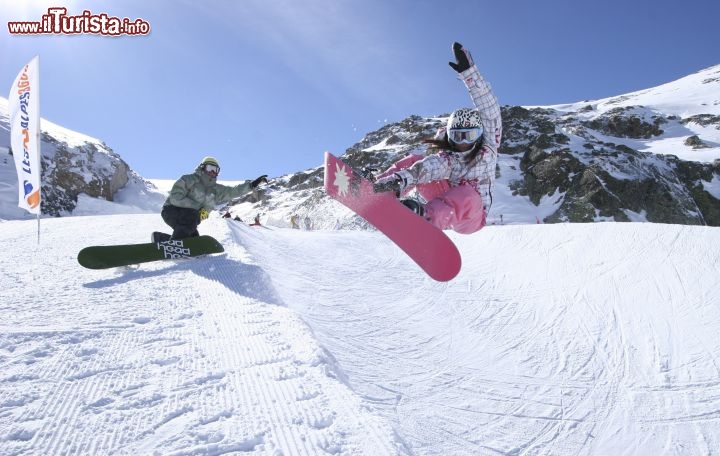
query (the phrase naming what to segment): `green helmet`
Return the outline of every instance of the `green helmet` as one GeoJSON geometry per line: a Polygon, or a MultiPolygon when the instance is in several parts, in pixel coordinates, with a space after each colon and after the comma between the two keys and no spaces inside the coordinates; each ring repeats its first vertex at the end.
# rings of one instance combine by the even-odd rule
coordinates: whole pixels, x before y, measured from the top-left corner
{"type": "Polygon", "coordinates": [[[211,156],[207,156],[202,159],[202,160],[200,164],[200,168],[207,164],[216,165],[214,166],[220,167],[219,163],[217,159],[211,156]]]}

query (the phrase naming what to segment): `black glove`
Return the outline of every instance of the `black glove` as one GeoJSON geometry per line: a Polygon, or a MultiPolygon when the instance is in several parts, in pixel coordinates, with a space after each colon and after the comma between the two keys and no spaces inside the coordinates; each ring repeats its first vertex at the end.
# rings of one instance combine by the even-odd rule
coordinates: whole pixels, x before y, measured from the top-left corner
{"type": "Polygon", "coordinates": [[[449,64],[456,72],[461,73],[467,70],[473,65],[473,61],[472,57],[468,51],[459,43],[455,42],[453,45],[453,52],[455,56],[456,62],[449,62],[449,64]]]}
{"type": "Polygon", "coordinates": [[[373,191],[376,193],[388,192],[390,191],[395,192],[396,195],[399,195],[404,185],[404,181],[401,177],[395,174],[393,176],[381,179],[380,181],[373,183],[373,191]]]}
{"type": "Polygon", "coordinates": [[[252,189],[254,189],[263,183],[268,184],[267,175],[263,175],[252,181],[250,185],[252,189]]]}
{"type": "Polygon", "coordinates": [[[375,174],[377,174],[379,170],[377,168],[369,167],[363,167],[359,172],[362,176],[372,182],[376,181],[375,180],[375,174]]]}

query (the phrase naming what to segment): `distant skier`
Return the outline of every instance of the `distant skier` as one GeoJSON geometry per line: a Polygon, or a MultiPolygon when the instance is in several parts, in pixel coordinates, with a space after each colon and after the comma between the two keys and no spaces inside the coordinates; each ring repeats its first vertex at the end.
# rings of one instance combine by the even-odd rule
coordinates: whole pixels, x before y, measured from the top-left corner
{"type": "MultiPolygon", "coordinates": [[[[263,183],[267,183],[267,176],[263,175],[254,180],[245,182],[233,187],[216,183],[220,170],[219,162],[213,157],[204,157],[193,173],[182,176],[175,182],[163,207],[161,214],[164,221],[173,228],[172,239],[195,237],[199,235],[197,228],[200,222],[208,218],[210,212],[219,204],[225,203],[254,189],[263,183]]],[[[153,242],[157,242],[163,239],[156,239],[153,235],[153,242]]]]}
{"type": "Polygon", "coordinates": [[[448,119],[446,127],[441,129],[432,140],[425,141],[441,150],[425,157],[410,155],[400,160],[375,178],[374,188],[376,192],[393,191],[400,195],[404,195],[415,188],[425,202],[409,199],[400,200],[409,208],[441,229],[452,229],[465,235],[480,230],[486,223],[487,213],[492,202],[491,188],[494,181],[498,147],[501,140],[502,128],[500,106],[490,86],[480,74],[469,52],[458,42],[452,44],[456,62],[448,63],[457,73],[466,86],[475,105],[475,109],[463,108],[454,111],[448,119]]]}

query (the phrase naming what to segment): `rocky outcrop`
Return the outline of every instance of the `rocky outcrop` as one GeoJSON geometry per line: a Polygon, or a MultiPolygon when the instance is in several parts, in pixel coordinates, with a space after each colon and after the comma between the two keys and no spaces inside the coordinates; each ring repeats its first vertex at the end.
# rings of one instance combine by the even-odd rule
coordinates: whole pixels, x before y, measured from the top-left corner
{"type": "Polygon", "coordinates": [[[91,197],[113,201],[116,193],[128,183],[132,172],[127,164],[107,146],[87,142],[82,146],[70,147],[44,133],[43,137],[42,176],[43,188],[41,207],[43,214],[58,216],[71,212],[76,208],[79,194],[85,194],[91,197]]]}
{"type": "Polygon", "coordinates": [[[546,218],[544,222],[589,222],[602,220],[629,221],[633,214],[639,214],[650,222],[720,225],[717,215],[720,208],[720,202],[704,189],[701,181],[710,182],[719,172],[717,165],[683,161],[672,155],[660,155],[639,152],[627,146],[607,141],[607,136],[622,138],[646,138],[661,134],[660,124],[679,123],[678,119],[653,115],[650,120],[639,115],[640,107],[613,110],[592,121],[579,121],[573,117],[547,110],[525,110],[514,108],[504,110],[504,129],[512,131],[513,142],[508,147],[502,146],[503,153],[524,153],[520,162],[524,177],[513,186],[515,190],[537,204],[545,197],[556,195],[563,200],[555,213],[546,218]],[[584,140],[582,147],[573,150],[567,146],[569,138],[562,134],[557,134],[557,130],[569,130],[584,140]],[[600,132],[604,140],[598,139],[600,132]]]}

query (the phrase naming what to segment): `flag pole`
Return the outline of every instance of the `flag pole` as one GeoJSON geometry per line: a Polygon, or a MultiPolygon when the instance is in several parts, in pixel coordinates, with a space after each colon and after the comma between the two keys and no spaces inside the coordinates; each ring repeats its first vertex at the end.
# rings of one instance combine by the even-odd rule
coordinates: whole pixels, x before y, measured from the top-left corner
{"type": "Polygon", "coordinates": [[[37,163],[40,168],[38,171],[39,175],[38,182],[40,183],[40,187],[38,190],[40,197],[39,199],[40,203],[38,207],[37,218],[37,244],[40,245],[40,216],[42,211],[41,207],[42,197],[42,165],[41,142],[42,135],[41,134],[41,126],[40,103],[40,58],[38,54],[37,70],[38,74],[37,98],[38,96],[38,112],[37,116],[38,120],[37,137],[37,163]]]}

